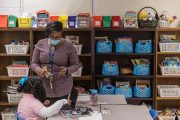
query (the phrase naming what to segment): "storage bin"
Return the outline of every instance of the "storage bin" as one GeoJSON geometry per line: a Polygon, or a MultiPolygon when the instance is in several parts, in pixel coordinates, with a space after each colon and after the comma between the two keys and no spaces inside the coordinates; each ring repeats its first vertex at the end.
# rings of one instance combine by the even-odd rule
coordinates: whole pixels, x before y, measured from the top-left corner
{"type": "Polygon", "coordinates": [[[5,45],[7,55],[8,54],[27,54],[29,49],[29,45],[14,45],[8,44],[10,45],[5,45]]]}
{"type": "Polygon", "coordinates": [[[136,44],[135,48],[135,52],[138,53],[151,53],[152,51],[152,41],[150,40],[139,40],[136,44]]]}
{"type": "Polygon", "coordinates": [[[71,28],[75,28],[76,26],[77,21],[76,20],[76,16],[69,16],[68,19],[68,27],[71,28]]]}
{"type": "Polygon", "coordinates": [[[78,55],[80,55],[81,54],[83,45],[81,44],[77,45],[74,45],[74,46],[76,49],[78,55]]]}
{"type": "Polygon", "coordinates": [[[10,15],[8,18],[8,27],[17,27],[17,17],[10,15]]]}
{"type": "Polygon", "coordinates": [[[112,16],[112,28],[120,28],[121,23],[121,19],[120,16],[112,16]]]}
{"type": "Polygon", "coordinates": [[[50,16],[50,22],[54,21],[58,21],[59,20],[59,16],[50,16]]]}
{"type": "Polygon", "coordinates": [[[66,15],[62,15],[64,16],[59,16],[59,22],[60,20],[63,24],[63,28],[67,28],[67,24],[68,16],[66,15]]]}
{"type": "Polygon", "coordinates": [[[2,120],[16,120],[15,113],[16,111],[15,110],[11,112],[7,112],[4,110],[1,112],[2,120]]]}
{"type": "Polygon", "coordinates": [[[124,28],[136,28],[137,26],[137,16],[136,12],[132,11],[126,11],[125,15],[124,16],[123,22],[124,28]]]}
{"type": "Polygon", "coordinates": [[[180,52],[180,43],[159,43],[160,52],[180,52]]]}
{"type": "Polygon", "coordinates": [[[175,120],[176,116],[159,116],[158,114],[158,120],[175,120]]]}
{"type": "Polygon", "coordinates": [[[159,28],[167,28],[171,25],[170,24],[169,22],[164,20],[160,20],[158,23],[159,28]]]}
{"type": "Polygon", "coordinates": [[[160,97],[180,97],[180,87],[177,85],[159,85],[157,86],[158,88],[158,93],[160,97]]]}
{"type": "Polygon", "coordinates": [[[114,94],[115,89],[114,86],[110,85],[106,85],[108,86],[99,87],[99,94],[105,95],[110,94],[114,94]]]}
{"type": "Polygon", "coordinates": [[[31,26],[32,19],[30,18],[18,18],[18,26],[21,28],[30,28],[31,26]]]}
{"type": "Polygon", "coordinates": [[[133,51],[133,46],[132,39],[130,38],[117,38],[119,39],[115,40],[115,51],[118,52],[132,53],[133,51]]]}
{"type": "Polygon", "coordinates": [[[8,15],[0,15],[0,27],[6,28],[8,25],[8,15]]]}
{"type": "Polygon", "coordinates": [[[105,75],[119,75],[119,69],[118,65],[110,63],[104,63],[102,67],[102,74],[105,75]]]}
{"type": "Polygon", "coordinates": [[[161,73],[162,75],[175,76],[179,76],[180,74],[180,67],[170,67],[164,66],[160,66],[161,73]]]}
{"type": "Polygon", "coordinates": [[[99,53],[111,53],[112,51],[112,42],[110,41],[97,41],[96,46],[96,52],[99,53]]]}
{"type": "Polygon", "coordinates": [[[10,103],[19,103],[23,96],[23,94],[18,94],[20,93],[16,94],[7,94],[9,104],[10,103]]]}
{"type": "Polygon", "coordinates": [[[94,16],[93,19],[93,23],[94,27],[98,28],[96,27],[102,27],[102,18],[103,20],[102,16],[94,16]]]}
{"type": "Polygon", "coordinates": [[[77,20],[77,27],[80,28],[90,28],[90,14],[88,13],[80,13],[79,15],[78,13],[77,20]]]}
{"type": "Polygon", "coordinates": [[[29,72],[29,67],[16,67],[8,66],[7,69],[9,78],[10,77],[21,77],[28,76],[29,72]]]}
{"type": "Polygon", "coordinates": [[[151,88],[145,87],[139,87],[135,86],[134,89],[134,96],[137,97],[141,98],[142,97],[147,98],[151,97],[151,88]]]}
{"type": "Polygon", "coordinates": [[[48,25],[49,19],[49,12],[48,12],[45,10],[41,10],[37,12],[37,26],[40,27],[46,27],[47,23],[48,25]]]}
{"type": "Polygon", "coordinates": [[[143,75],[141,76],[145,75],[143,76],[147,75],[146,76],[150,75],[150,66],[149,65],[145,65],[141,64],[142,65],[134,65],[133,72],[134,75],[143,75]]]}
{"type": "Polygon", "coordinates": [[[133,97],[132,88],[130,87],[123,87],[121,88],[116,88],[115,90],[115,94],[118,95],[118,94],[123,95],[126,97],[124,98],[129,98],[133,97]]]}
{"type": "Polygon", "coordinates": [[[83,67],[81,67],[78,69],[79,70],[73,73],[72,74],[73,77],[77,77],[82,76],[82,71],[83,67]]]}
{"type": "Polygon", "coordinates": [[[108,28],[109,27],[110,29],[111,25],[112,17],[110,16],[103,16],[103,27],[108,28]]]}

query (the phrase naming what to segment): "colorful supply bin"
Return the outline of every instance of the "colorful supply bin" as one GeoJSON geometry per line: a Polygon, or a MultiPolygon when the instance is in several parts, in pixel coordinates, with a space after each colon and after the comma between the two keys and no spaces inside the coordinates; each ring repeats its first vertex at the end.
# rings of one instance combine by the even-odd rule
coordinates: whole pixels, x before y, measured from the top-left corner
{"type": "Polygon", "coordinates": [[[90,26],[90,14],[88,13],[80,13],[79,15],[78,13],[77,20],[78,20],[77,23],[77,27],[80,28],[89,28],[90,26]]]}
{"type": "Polygon", "coordinates": [[[68,27],[71,28],[75,28],[76,26],[76,16],[68,16],[68,27]]]}
{"type": "Polygon", "coordinates": [[[41,10],[37,12],[37,26],[40,27],[46,27],[46,26],[49,21],[49,12],[48,12],[45,10],[41,10]]]}
{"type": "Polygon", "coordinates": [[[18,26],[21,28],[30,28],[31,26],[32,19],[30,18],[18,18],[18,26]]]}
{"type": "Polygon", "coordinates": [[[103,27],[108,28],[106,27],[111,27],[111,23],[112,17],[110,16],[103,16],[103,27]]]}
{"type": "Polygon", "coordinates": [[[16,27],[17,25],[17,17],[15,16],[10,15],[8,18],[8,27],[16,27]]]}
{"type": "Polygon", "coordinates": [[[63,24],[63,28],[66,28],[67,27],[67,23],[68,17],[67,15],[62,15],[64,16],[59,16],[59,22],[60,20],[63,24]]]}
{"type": "Polygon", "coordinates": [[[121,19],[120,16],[112,16],[112,28],[120,28],[121,19]]]}
{"type": "Polygon", "coordinates": [[[54,21],[58,21],[59,20],[59,16],[51,16],[50,18],[50,22],[54,21]]]}
{"type": "Polygon", "coordinates": [[[96,27],[102,27],[102,21],[103,17],[101,16],[94,16],[93,19],[93,23],[94,27],[98,28],[96,27]]]}
{"type": "Polygon", "coordinates": [[[8,15],[0,15],[0,27],[6,28],[8,24],[8,15]]]}

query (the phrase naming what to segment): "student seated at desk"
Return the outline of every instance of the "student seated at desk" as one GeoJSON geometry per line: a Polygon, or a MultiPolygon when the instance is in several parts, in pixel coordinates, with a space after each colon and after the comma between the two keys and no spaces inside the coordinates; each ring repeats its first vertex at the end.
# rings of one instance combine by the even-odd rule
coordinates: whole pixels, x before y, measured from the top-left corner
{"type": "Polygon", "coordinates": [[[64,104],[68,104],[68,101],[65,99],[59,100],[57,101],[52,105],[48,107],[46,107],[43,103],[45,100],[45,91],[44,89],[41,81],[37,79],[30,79],[27,77],[23,77],[19,82],[18,92],[23,92],[23,97],[19,103],[18,108],[18,115],[19,113],[21,117],[26,120],[28,119],[43,120],[48,117],[50,117],[54,115],[59,112],[62,107],[64,104]]]}

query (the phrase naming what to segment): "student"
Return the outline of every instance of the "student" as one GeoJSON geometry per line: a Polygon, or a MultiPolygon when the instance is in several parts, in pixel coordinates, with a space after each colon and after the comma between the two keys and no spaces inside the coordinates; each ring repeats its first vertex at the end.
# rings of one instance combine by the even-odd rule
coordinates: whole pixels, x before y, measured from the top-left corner
{"type": "Polygon", "coordinates": [[[63,105],[68,104],[68,101],[65,99],[59,100],[57,101],[52,105],[48,107],[44,107],[46,106],[44,105],[43,104],[44,101],[47,105],[47,101],[45,101],[45,91],[40,80],[36,79],[30,79],[27,77],[23,77],[19,82],[18,92],[23,92],[23,97],[19,103],[18,108],[18,112],[25,120],[27,119],[44,120],[44,119],[52,116],[58,113],[62,107],[63,105]]]}

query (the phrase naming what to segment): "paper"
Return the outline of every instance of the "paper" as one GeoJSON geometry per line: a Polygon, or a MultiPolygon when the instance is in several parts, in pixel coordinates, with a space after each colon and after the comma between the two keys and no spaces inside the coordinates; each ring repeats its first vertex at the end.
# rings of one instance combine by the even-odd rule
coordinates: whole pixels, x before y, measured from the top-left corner
{"type": "Polygon", "coordinates": [[[79,120],[103,120],[102,117],[101,113],[97,113],[99,114],[91,115],[92,116],[79,117],[79,120]]]}

